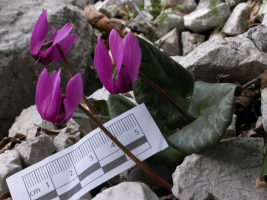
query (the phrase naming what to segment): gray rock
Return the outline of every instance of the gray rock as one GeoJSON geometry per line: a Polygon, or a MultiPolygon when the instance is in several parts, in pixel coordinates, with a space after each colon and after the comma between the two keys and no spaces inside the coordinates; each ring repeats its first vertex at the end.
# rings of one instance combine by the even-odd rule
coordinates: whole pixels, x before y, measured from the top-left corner
{"type": "MultiPolygon", "coordinates": [[[[141,32],[145,33],[149,30],[148,29],[145,25],[143,18],[142,19],[141,15],[137,15],[134,19],[132,23],[131,21],[127,26],[128,27],[133,31],[141,32]]],[[[146,20],[149,21],[153,20],[153,17],[149,12],[145,11],[141,11],[146,20]]]]}
{"type": "Polygon", "coordinates": [[[259,27],[261,26],[258,26],[251,28],[245,33],[242,35],[250,39],[255,45],[259,50],[264,52],[267,53],[267,28],[259,27]]]}
{"type": "Polygon", "coordinates": [[[107,189],[106,189],[97,195],[93,200],[118,200],[122,199],[133,200],[159,200],[159,199],[156,194],[151,191],[147,185],[143,183],[133,182],[125,182],[121,183],[116,186],[111,187],[107,189]]]}
{"type": "Polygon", "coordinates": [[[22,170],[20,159],[19,155],[17,151],[11,150],[13,151],[5,151],[5,153],[1,154],[0,155],[0,195],[8,191],[8,187],[6,181],[7,178],[16,173],[22,170]]]}
{"type": "Polygon", "coordinates": [[[115,17],[118,13],[121,8],[122,8],[121,1],[119,0],[106,0],[104,1],[100,2],[102,3],[97,3],[97,5],[95,5],[96,9],[105,15],[111,18],[115,17]]]}
{"type": "Polygon", "coordinates": [[[84,7],[90,4],[94,4],[94,0],[68,0],[66,1],[73,5],[78,7],[83,10],[84,10],[84,7]]]}
{"type": "Polygon", "coordinates": [[[163,10],[160,14],[153,22],[157,24],[157,28],[158,32],[157,33],[159,37],[161,37],[173,29],[176,28],[178,32],[185,31],[186,29],[184,25],[184,22],[183,17],[179,16],[180,15],[173,14],[172,9],[165,9],[167,10],[163,10]]]}
{"type": "Polygon", "coordinates": [[[196,2],[194,1],[196,0],[163,0],[161,1],[163,6],[178,6],[176,5],[182,6],[182,11],[186,13],[189,13],[195,10],[197,6],[196,2]]]}
{"type": "Polygon", "coordinates": [[[262,122],[264,130],[267,131],[267,88],[263,88],[265,89],[261,90],[261,106],[262,118],[262,122]]]}
{"type": "MultiPolygon", "coordinates": [[[[267,11],[267,6],[266,2],[267,4],[266,0],[263,0],[259,10],[257,19],[261,22],[262,22],[267,11]]],[[[261,24],[264,25],[266,28],[266,23],[262,24],[264,23],[261,24]]],[[[267,22],[266,19],[265,21],[267,22]]]]}
{"type": "Polygon", "coordinates": [[[56,146],[57,152],[58,152],[65,149],[66,148],[74,144],[80,140],[81,136],[81,134],[79,130],[77,129],[72,129],[68,127],[62,129],[60,133],[54,138],[54,145],[56,146]]]}
{"type": "MultiPolygon", "coordinates": [[[[148,185],[151,190],[156,193],[166,190],[163,188],[149,177],[144,171],[139,168],[141,167],[137,167],[133,169],[132,169],[129,176],[128,181],[139,181],[148,185]]],[[[154,172],[166,181],[170,183],[172,182],[171,176],[174,171],[176,166],[174,164],[170,165],[160,165],[151,163],[144,161],[144,164],[148,167],[154,172]]]]}
{"type": "Polygon", "coordinates": [[[188,32],[182,32],[181,37],[183,53],[183,57],[184,56],[191,52],[198,46],[205,41],[205,35],[197,34],[198,33],[193,33],[186,31],[188,32]]]}
{"type": "Polygon", "coordinates": [[[40,135],[42,136],[39,136],[30,140],[24,142],[19,145],[14,149],[19,152],[20,156],[22,159],[25,165],[28,166],[32,165],[36,163],[53,154],[56,150],[56,148],[52,141],[50,137],[44,135],[40,135]]]}
{"type": "Polygon", "coordinates": [[[199,2],[196,9],[197,10],[208,8],[213,6],[217,4],[215,3],[220,3],[225,1],[223,0],[199,0],[199,2]]]}
{"type": "Polygon", "coordinates": [[[175,197],[181,200],[187,200],[222,199],[226,200],[241,199],[259,200],[266,199],[267,193],[267,188],[256,188],[255,181],[261,175],[263,164],[263,156],[262,152],[264,141],[263,143],[263,138],[239,138],[237,139],[225,141],[210,149],[200,154],[193,154],[186,157],[181,165],[177,167],[173,175],[173,186],[172,191],[175,197]]]}
{"type": "Polygon", "coordinates": [[[212,29],[218,26],[229,17],[231,13],[230,10],[230,6],[226,3],[220,3],[214,8],[213,9],[207,8],[200,9],[190,13],[190,14],[184,16],[184,25],[191,30],[195,32],[199,32],[212,29]]]}
{"type": "Polygon", "coordinates": [[[214,30],[210,35],[208,40],[210,40],[223,39],[224,37],[224,36],[221,31],[216,28],[214,30]]]}
{"type": "MultiPolygon", "coordinates": [[[[79,8],[68,3],[64,0],[60,0],[56,1],[52,0],[43,1],[29,0],[20,1],[16,0],[0,0],[0,28],[0,82],[0,138],[7,135],[9,129],[13,123],[16,116],[25,108],[29,107],[35,103],[35,92],[38,76],[45,66],[37,63],[32,58],[30,54],[30,39],[33,28],[36,21],[44,9],[48,9],[47,13],[50,31],[47,36],[50,36],[52,31],[51,28],[54,27],[58,30],[62,28],[66,23],[71,22],[75,25],[71,33],[76,33],[78,36],[76,41],[72,47],[71,53],[66,57],[73,68],[74,73],[82,73],[84,84],[86,84],[85,92],[89,95],[101,85],[98,79],[94,78],[94,72],[90,70],[92,46],[91,40],[93,32],[91,27],[88,23],[86,16],[79,8]]],[[[66,85],[69,80],[69,76],[62,62],[54,62],[48,66],[50,73],[56,69],[63,68],[61,74],[61,85],[64,94],[66,85]]]]}
{"type": "MultiPolygon", "coordinates": [[[[189,53],[185,58],[179,59],[179,63],[186,68],[187,68],[194,72],[198,80],[202,80],[206,82],[217,82],[216,78],[218,74],[230,74],[230,77],[227,78],[227,81],[232,82],[238,81],[242,83],[246,83],[259,76],[263,71],[267,69],[267,65],[266,54],[258,49],[251,40],[247,38],[242,35],[234,38],[227,38],[209,41],[207,41],[198,46],[193,52],[189,53]]],[[[262,30],[267,28],[261,27],[262,30]]]]}
{"type": "Polygon", "coordinates": [[[168,55],[172,56],[176,55],[180,55],[182,54],[181,47],[180,37],[180,33],[178,33],[176,28],[166,34],[157,41],[154,43],[159,47],[163,49],[168,55]]]}
{"type": "Polygon", "coordinates": [[[222,32],[231,36],[237,35],[239,33],[245,28],[247,24],[247,20],[249,19],[250,13],[250,6],[246,3],[239,3],[234,9],[232,13],[228,19],[225,25],[222,30],[222,32]]]}

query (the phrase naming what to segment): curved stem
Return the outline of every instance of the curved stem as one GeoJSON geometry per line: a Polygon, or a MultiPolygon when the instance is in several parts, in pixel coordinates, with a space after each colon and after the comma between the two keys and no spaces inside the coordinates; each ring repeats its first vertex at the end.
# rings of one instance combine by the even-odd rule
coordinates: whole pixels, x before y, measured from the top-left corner
{"type": "MultiPolygon", "coordinates": [[[[65,55],[59,44],[56,44],[57,49],[58,49],[61,56],[66,67],[68,73],[71,78],[74,76],[74,75],[67,60],[65,55]]],[[[95,115],[100,115],[97,112],[90,103],[87,99],[85,95],[84,96],[84,93],[82,98],[85,103],[91,112],[95,115]]]]}
{"type": "Polygon", "coordinates": [[[172,99],[160,88],[153,82],[145,76],[143,74],[139,73],[138,76],[147,83],[154,89],[162,95],[165,99],[169,101],[169,103],[183,115],[189,122],[193,122],[193,120],[190,115],[183,110],[176,102],[172,99]]]}
{"type": "Polygon", "coordinates": [[[113,142],[128,156],[147,174],[154,180],[158,183],[163,187],[171,192],[172,186],[172,185],[167,182],[159,177],[158,175],[153,172],[143,163],[134,155],[123,145],[102,125],[90,112],[81,105],[79,105],[78,108],[82,111],[98,126],[113,142]]]}

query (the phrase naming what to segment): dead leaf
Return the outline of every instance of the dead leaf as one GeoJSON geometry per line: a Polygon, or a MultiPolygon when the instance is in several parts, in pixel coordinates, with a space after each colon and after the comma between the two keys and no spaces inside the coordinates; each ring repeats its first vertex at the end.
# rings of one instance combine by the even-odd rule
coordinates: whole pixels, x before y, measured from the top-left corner
{"type": "Polygon", "coordinates": [[[119,24],[115,23],[115,21],[110,19],[105,15],[98,11],[97,11],[93,5],[89,5],[84,8],[84,12],[89,22],[92,26],[92,27],[97,29],[102,33],[104,38],[107,40],[112,29],[116,29],[121,37],[124,38],[125,35],[124,34],[119,24]]]}
{"type": "Polygon", "coordinates": [[[8,191],[6,192],[0,196],[0,200],[5,200],[9,195],[10,197],[10,192],[8,191]]]}
{"type": "Polygon", "coordinates": [[[258,179],[256,179],[256,187],[259,188],[267,188],[267,183],[263,181],[261,181],[258,179]]]}
{"type": "Polygon", "coordinates": [[[267,87],[267,74],[263,74],[265,75],[262,75],[261,80],[261,89],[263,89],[267,87]]]}
{"type": "Polygon", "coordinates": [[[251,90],[247,88],[245,89],[244,89],[241,95],[237,97],[236,96],[234,102],[239,104],[246,108],[248,107],[256,100],[260,97],[260,91],[258,89],[252,90],[251,90]]]}
{"type": "Polygon", "coordinates": [[[36,130],[41,131],[42,131],[48,134],[54,134],[52,135],[57,134],[59,134],[61,132],[61,128],[60,130],[51,130],[43,128],[42,127],[35,124],[33,124],[39,128],[36,130]]]}

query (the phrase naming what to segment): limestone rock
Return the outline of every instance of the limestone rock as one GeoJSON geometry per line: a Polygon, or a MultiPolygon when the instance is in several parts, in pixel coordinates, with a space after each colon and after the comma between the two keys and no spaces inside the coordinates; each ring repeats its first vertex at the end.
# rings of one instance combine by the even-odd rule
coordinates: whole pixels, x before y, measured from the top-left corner
{"type": "Polygon", "coordinates": [[[221,31],[216,28],[214,30],[210,35],[208,40],[210,40],[223,39],[224,37],[221,31]]]}
{"type": "MultiPolygon", "coordinates": [[[[217,82],[216,78],[218,74],[230,74],[230,77],[227,78],[227,81],[232,82],[238,81],[244,84],[259,76],[263,71],[267,69],[267,65],[266,54],[258,49],[252,41],[242,35],[239,36],[234,38],[227,38],[209,41],[207,41],[198,46],[195,50],[186,56],[181,59],[179,59],[179,63],[186,68],[187,68],[195,73],[197,79],[207,82],[217,82]]],[[[265,27],[259,27],[262,29],[266,29],[265,27]]]]}
{"type": "Polygon", "coordinates": [[[156,194],[151,191],[148,186],[143,183],[133,182],[124,182],[122,183],[121,183],[116,186],[106,189],[97,195],[93,200],[117,200],[121,199],[134,200],[159,200],[159,199],[156,195],[156,194]]]}
{"type": "Polygon", "coordinates": [[[216,146],[199,154],[193,154],[186,157],[181,165],[178,166],[172,176],[174,184],[172,190],[174,196],[180,200],[187,200],[222,199],[227,200],[240,199],[261,200],[266,198],[267,194],[267,188],[256,188],[255,180],[260,177],[263,165],[263,156],[262,152],[264,141],[263,143],[263,138],[237,138],[239,139],[230,140],[222,142],[216,146]]]}
{"type": "Polygon", "coordinates": [[[197,6],[196,10],[208,8],[215,5],[215,3],[219,2],[217,3],[225,2],[222,0],[199,0],[199,2],[197,6]]]}
{"type": "Polygon", "coordinates": [[[121,1],[119,0],[106,0],[102,2],[97,4],[96,7],[96,9],[105,15],[111,18],[115,17],[118,13],[121,8],[122,8],[121,1]]]}
{"type": "Polygon", "coordinates": [[[224,138],[229,138],[236,137],[236,127],[237,119],[237,115],[233,114],[232,121],[228,128],[227,129],[225,134],[223,138],[226,139],[224,138]]]}
{"type": "Polygon", "coordinates": [[[172,9],[166,9],[165,11],[164,9],[154,21],[157,25],[157,29],[158,31],[157,33],[159,37],[161,37],[173,29],[176,28],[178,32],[185,31],[186,29],[184,25],[184,21],[183,17],[180,16],[172,13],[172,9]]]}
{"type": "Polygon", "coordinates": [[[267,88],[264,88],[261,92],[261,106],[262,118],[262,122],[264,130],[267,131],[267,88]]]}
{"type": "Polygon", "coordinates": [[[66,148],[74,144],[80,140],[81,139],[81,135],[80,131],[76,129],[72,129],[68,127],[62,129],[60,133],[54,138],[54,145],[56,146],[57,152],[58,152],[65,149],[66,148]]]}
{"type": "Polygon", "coordinates": [[[176,5],[182,6],[182,11],[186,13],[189,13],[195,10],[197,6],[196,2],[194,1],[196,0],[169,0],[165,1],[167,0],[163,0],[161,1],[163,6],[178,6],[176,5]]]}
{"type": "Polygon", "coordinates": [[[237,35],[239,33],[245,28],[247,24],[247,20],[249,19],[250,12],[250,8],[248,4],[246,3],[239,3],[234,9],[232,13],[228,19],[225,25],[222,30],[222,32],[231,36],[237,35]]]}
{"type": "MultiPolygon", "coordinates": [[[[147,32],[148,28],[146,27],[142,17],[140,16],[142,15],[137,15],[134,19],[134,21],[129,23],[127,26],[128,27],[133,31],[142,32],[144,33],[147,32]]],[[[149,12],[145,11],[141,11],[146,20],[149,21],[153,20],[153,17],[149,12]]]]}
{"type": "Polygon", "coordinates": [[[80,8],[80,9],[84,10],[84,7],[90,4],[94,4],[94,0],[67,0],[69,3],[80,8]]]}
{"type": "Polygon", "coordinates": [[[256,46],[259,50],[264,52],[267,53],[267,28],[262,27],[258,26],[251,28],[245,33],[243,35],[251,40],[256,46]]]}
{"type": "Polygon", "coordinates": [[[188,31],[186,32],[182,32],[181,37],[183,53],[184,56],[191,52],[198,46],[202,43],[203,43],[205,39],[205,35],[194,33],[188,32],[188,31]]]}
{"type": "Polygon", "coordinates": [[[12,150],[10,151],[5,151],[5,153],[0,154],[0,195],[8,191],[8,187],[6,181],[7,178],[12,175],[22,170],[20,159],[19,155],[17,151],[12,150]]]}
{"type": "Polygon", "coordinates": [[[181,33],[178,33],[176,28],[166,34],[157,41],[154,43],[157,45],[165,51],[168,55],[172,56],[177,55],[181,55],[182,51],[181,51],[180,34],[181,33]]]}
{"type": "Polygon", "coordinates": [[[28,138],[32,138],[35,136],[37,129],[37,127],[33,124],[37,124],[37,125],[42,123],[42,119],[40,115],[37,110],[36,105],[33,105],[26,109],[25,108],[17,118],[16,116],[15,122],[9,130],[9,137],[13,137],[18,133],[25,135],[28,138]]]}
{"type": "MultiPolygon", "coordinates": [[[[35,93],[38,76],[45,66],[37,63],[32,58],[30,54],[30,40],[32,31],[36,21],[42,12],[47,9],[47,14],[49,25],[49,30],[48,37],[52,32],[52,26],[60,30],[66,23],[70,22],[75,25],[71,33],[75,33],[78,37],[74,44],[70,53],[67,57],[70,64],[73,68],[74,73],[81,73],[83,77],[83,81],[87,86],[85,89],[86,94],[89,95],[101,85],[98,79],[88,77],[94,77],[94,72],[90,70],[92,46],[92,39],[93,31],[84,14],[79,8],[68,3],[64,0],[49,0],[45,1],[27,0],[22,1],[14,0],[0,0],[0,17],[1,15],[0,25],[1,29],[0,34],[0,95],[0,138],[7,135],[9,129],[13,123],[16,116],[24,109],[34,104],[35,100],[35,93]]],[[[69,80],[69,76],[66,71],[62,62],[55,62],[49,65],[48,69],[50,73],[61,68],[61,85],[64,94],[66,85],[69,80]]]]}
{"type": "Polygon", "coordinates": [[[42,135],[29,140],[24,142],[17,146],[15,149],[20,155],[25,165],[28,166],[32,165],[38,162],[51,155],[56,151],[56,148],[49,136],[42,135]]]}
{"type": "Polygon", "coordinates": [[[212,29],[218,26],[229,17],[231,13],[230,10],[230,6],[226,3],[220,3],[213,9],[207,8],[200,9],[190,13],[190,14],[184,16],[184,25],[191,30],[195,32],[199,32],[212,29]],[[215,13],[214,9],[216,9],[215,13]]]}

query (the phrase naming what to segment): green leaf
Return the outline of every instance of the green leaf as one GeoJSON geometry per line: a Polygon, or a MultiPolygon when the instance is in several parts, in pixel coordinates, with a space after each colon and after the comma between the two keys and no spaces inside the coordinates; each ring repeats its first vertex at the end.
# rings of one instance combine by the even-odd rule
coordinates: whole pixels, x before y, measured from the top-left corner
{"type": "MultiPolygon", "coordinates": [[[[183,67],[168,56],[163,53],[152,45],[142,39],[138,38],[139,43],[142,51],[142,58],[141,63],[140,72],[152,81],[157,85],[164,91],[181,107],[186,111],[189,107],[190,101],[187,97],[192,95],[195,79],[193,73],[183,67]]],[[[168,127],[168,128],[173,129],[189,123],[169,102],[150,86],[139,78],[135,81],[134,88],[134,92],[136,100],[139,104],[144,103],[147,107],[151,114],[157,122],[168,127]]]]}
{"type": "MultiPolygon", "coordinates": [[[[95,109],[101,116],[95,116],[101,123],[102,124],[103,124],[110,120],[107,103],[105,100],[102,100],[88,99],[91,104],[95,109]]],[[[89,118],[88,116],[84,114],[81,110],[77,109],[76,109],[72,117],[81,127],[89,133],[90,132],[97,128],[98,128],[89,118]]]]}
{"type": "Polygon", "coordinates": [[[111,120],[112,119],[118,116],[131,109],[135,107],[136,105],[126,98],[121,95],[111,95],[110,93],[107,103],[108,103],[108,107],[110,115],[111,120]]]}
{"type": "MultiPolygon", "coordinates": [[[[149,162],[157,164],[169,164],[177,162],[184,160],[183,159],[187,154],[181,152],[175,149],[170,145],[169,146],[169,147],[159,152],[147,159],[149,162]]],[[[166,139],[170,136],[176,132],[177,131],[167,129],[167,128],[161,125],[158,125],[159,128],[164,138],[166,139]]]]}
{"type": "Polygon", "coordinates": [[[198,152],[203,150],[218,143],[222,138],[227,128],[231,124],[234,107],[234,95],[238,96],[242,93],[242,88],[235,85],[226,83],[227,84],[210,84],[199,81],[195,83],[195,85],[192,100],[189,110],[189,114],[195,118],[197,118],[195,121],[184,127],[179,131],[168,138],[168,140],[172,146],[178,150],[188,154],[198,152]]]}

